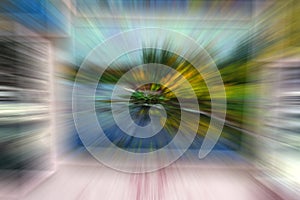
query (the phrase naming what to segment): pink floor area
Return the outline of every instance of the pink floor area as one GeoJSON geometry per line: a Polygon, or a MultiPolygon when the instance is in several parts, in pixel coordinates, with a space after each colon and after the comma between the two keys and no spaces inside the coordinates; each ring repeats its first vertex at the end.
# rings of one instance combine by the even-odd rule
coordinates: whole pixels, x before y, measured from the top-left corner
{"type": "Polygon", "coordinates": [[[181,163],[176,163],[169,167],[156,172],[144,174],[130,174],[122,173],[100,165],[88,165],[81,164],[63,164],[59,166],[57,172],[22,198],[28,200],[52,200],[56,199],[71,200],[128,200],[186,200],[220,200],[276,200],[281,198],[272,191],[265,187],[252,177],[253,171],[246,168],[235,168],[221,167],[213,168],[208,165],[204,166],[185,166],[181,163]]]}

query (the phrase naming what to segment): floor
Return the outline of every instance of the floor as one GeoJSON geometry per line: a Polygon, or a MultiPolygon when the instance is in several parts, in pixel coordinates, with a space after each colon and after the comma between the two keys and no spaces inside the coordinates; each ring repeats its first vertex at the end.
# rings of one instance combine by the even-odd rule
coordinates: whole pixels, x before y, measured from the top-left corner
{"type": "MultiPolygon", "coordinates": [[[[229,154],[220,153],[210,157],[210,159],[196,162],[187,158],[179,160],[170,166],[161,170],[155,172],[144,174],[131,174],[119,172],[102,165],[93,159],[85,156],[81,158],[75,159],[71,156],[62,160],[58,163],[56,171],[42,182],[38,183],[35,187],[12,199],[37,200],[114,200],[180,200],[217,200],[222,199],[227,200],[277,200],[282,199],[254,178],[255,169],[245,162],[231,155],[232,161],[225,157],[229,154]]],[[[16,189],[14,193],[19,192],[16,189]]],[[[6,200],[10,198],[2,198],[6,200]]]]}

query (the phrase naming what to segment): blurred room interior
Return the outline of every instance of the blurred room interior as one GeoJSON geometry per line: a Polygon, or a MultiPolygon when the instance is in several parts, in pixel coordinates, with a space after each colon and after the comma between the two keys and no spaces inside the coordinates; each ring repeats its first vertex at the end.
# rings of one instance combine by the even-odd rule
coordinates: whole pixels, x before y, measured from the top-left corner
{"type": "MultiPolygon", "coordinates": [[[[1,0],[0,7],[0,199],[89,199],[154,199],[263,199],[300,199],[300,9],[300,1],[296,0],[204,0],[150,0],[144,1],[118,0],[1,0]],[[179,127],[182,112],[190,112],[200,117],[195,138],[189,147],[178,160],[166,167],[149,173],[128,173],[115,170],[104,164],[89,152],[74,123],[74,84],[79,79],[81,91],[88,88],[93,76],[102,71],[93,99],[97,118],[107,137],[118,148],[137,153],[154,151],[169,143],[179,127]],[[159,104],[164,106],[167,113],[166,123],[160,135],[151,139],[138,139],[123,132],[116,125],[110,109],[113,87],[128,70],[138,65],[158,63],[171,66],[191,84],[198,101],[200,112],[196,114],[191,108],[180,112],[179,99],[189,99],[184,89],[175,96],[169,89],[180,88],[180,81],[171,78],[166,87],[152,83],[138,88],[130,98],[131,106],[131,116],[137,124],[149,123],[149,110],[145,105],[159,104]],[[199,74],[196,69],[204,66],[193,66],[190,61],[170,51],[177,41],[164,35],[157,36],[157,41],[163,41],[164,48],[160,47],[149,49],[141,47],[132,52],[125,52],[106,68],[100,60],[79,76],[79,69],[95,48],[119,34],[133,30],[154,28],[172,31],[191,39],[207,53],[218,70],[223,81],[226,97],[226,112],[212,115],[211,96],[213,92],[218,101],[220,87],[209,88],[210,73],[199,74]],[[221,135],[211,151],[206,157],[199,159],[198,154],[207,132],[213,118],[217,120],[222,113],[226,116],[221,135]],[[146,99],[142,91],[151,90],[151,99],[146,99]]],[[[96,134],[89,127],[93,123],[86,118],[84,134],[96,134]]],[[[106,54],[113,54],[116,49],[124,48],[120,45],[109,46],[106,54]]],[[[135,39],[156,37],[155,33],[144,36],[137,34],[135,39]]],[[[179,51],[189,51],[189,45],[184,45],[179,51]]],[[[103,145],[101,152],[109,151],[110,147],[103,145]]],[[[118,157],[111,156],[111,160],[120,161],[118,157]]],[[[140,73],[138,79],[148,75],[140,73]]]]}

